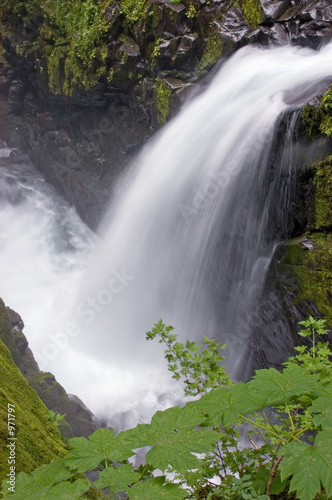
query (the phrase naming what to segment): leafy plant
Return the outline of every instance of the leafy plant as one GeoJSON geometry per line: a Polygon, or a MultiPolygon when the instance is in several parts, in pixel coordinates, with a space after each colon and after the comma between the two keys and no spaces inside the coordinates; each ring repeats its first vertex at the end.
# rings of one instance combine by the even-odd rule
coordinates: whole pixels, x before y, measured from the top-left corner
{"type": "Polygon", "coordinates": [[[47,420],[54,424],[58,427],[58,426],[64,419],[66,415],[67,414],[62,415],[57,412],[53,412],[52,410],[48,410],[45,416],[46,420],[47,420]]]}
{"type": "MultiPolygon", "coordinates": [[[[332,498],[332,412],[331,351],[327,345],[319,342],[320,336],[326,334],[325,322],[311,317],[301,324],[307,328],[299,332],[302,337],[311,337],[311,346],[296,347],[298,354],[289,360],[281,372],[271,368],[258,371],[249,383],[231,383],[221,364],[223,359],[220,353],[224,346],[206,338],[201,346],[194,342],[180,343],[172,328],[159,321],[147,335],[148,340],[156,339],[166,345],[165,355],[174,378],[184,378],[186,395],[201,397],[181,407],[177,406],[155,413],[150,424],[140,424],[115,436],[114,431],[100,428],[88,439],[82,437],[69,440],[69,452],[64,459],[39,468],[30,475],[22,473],[18,475],[15,493],[10,493],[13,500],[22,499],[87,498],[89,483],[78,478],[76,474],[94,470],[99,470],[99,478],[92,483],[99,489],[109,488],[111,499],[119,491],[125,492],[122,497],[134,500],[177,500],[188,499],[267,500],[271,498],[295,498],[307,500],[332,498]],[[145,465],[134,467],[132,458],[137,450],[149,447],[145,457],[145,465]]],[[[3,482],[3,494],[6,498],[9,494],[3,482]]]]}
{"type": "Polygon", "coordinates": [[[221,385],[228,386],[232,383],[222,364],[224,358],[221,354],[221,350],[225,349],[225,345],[217,343],[215,339],[211,339],[206,336],[203,337],[202,346],[188,340],[185,344],[181,343],[177,340],[177,336],[171,332],[175,329],[171,326],[166,326],[161,319],[154,325],[152,330],[146,333],[146,340],[152,340],[157,338],[159,343],[166,344],[165,357],[168,363],[168,368],[174,379],[179,380],[182,378],[185,384],[185,395],[190,396],[195,396],[199,394],[205,394],[210,390],[221,385]]]}

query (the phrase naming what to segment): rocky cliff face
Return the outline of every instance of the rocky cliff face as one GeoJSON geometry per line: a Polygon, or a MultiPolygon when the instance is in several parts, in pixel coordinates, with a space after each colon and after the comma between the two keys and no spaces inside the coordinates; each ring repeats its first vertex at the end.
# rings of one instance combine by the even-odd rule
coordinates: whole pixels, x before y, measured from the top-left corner
{"type": "MultiPolygon", "coordinates": [[[[11,471],[8,463],[9,451],[7,447],[9,434],[8,425],[8,404],[15,409],[15,437],[17,438],[15,452],[15,473],[31,471],[44,463],[48,463],[53,457],[63,457],[66,452],[66,448],[56,427],[47,418],[47,409],[33,389],[29,385],[15,364],[9,350],[2,339],[8,340],[10,338],[11,322],[2,302],[0,302],[0,360],[1,366],[0,377],[0,481],[8,479],[7,474],[11,471]]],[[[22,336],[18,335],[18,330],[14,330],[15,334],[9,342],[15,351],[16,355],[23,349],[22,336]]],[[[17,324],[18,316],[9,311],[16,328],[20,328],[20,320],[17,324]]],[[[32,357],[31,370],[36,367],[32,357]]],[[[31,355],[25,350],[26,356],[31,355]]],[[[7,490],[10,484],[5,484],[7,490]]],[[[25,364],[26,359],[21,362],[25,364]]]]}
{"type": "MultiPolygon", "coordinates": [[[[294,191],[290,211],[290,222],[287,237],[290,238],[277,248],[269,273],[259,310],[254,314],[253,323],[254,337],[250,351],[251,360],[254,368],[278,366],[291,355],[293,346],[303,342],[297,334],[299,329],[298,322],[311,315],[326,318],[328,327],[332,328],[332,166],[331,113],[332,93],[331,88],[324,97],[311,101],[302,111],[299,132],[299,156],[303,156],[301,163],[302,169],[294,180],[294,191]]],[[[328,338],[332,343],[332,334],[328,338]]]]}
{"type": "Polygon", "coordinates": [[[248,43],[279,44],[291,43],[314,47],[332,38],[331,7],[328,0],[183,0],[104,0],[100,2],[89,0],[77,3],[56,1],[51,3],[32,0],[24,3],[9,1],[0,7],[2,25],[0,32],[3,62],[0,89],[8,94],[11,143],[23,149],[28,149],[34,162],[75,207],[92,228],[96,226],[115,181],[122,169],[150,136],[177,110],[187,93],[203,84],[204,78],[221,57],[227,57],[238,48],[248,43]]]}
{"type": "Polygon", "coordinates": [[[53,374],[45,372],[41,372],[28,345],[28,342],[23,332],[24,324],[19,314],[4,305],[3,301],[0,298],[0,340],[9,350],[13,361],[27,381],[30,387],[34,389],[43,403],[45,404],[48,409],[66,416],[59,426],[59,430],[64,437],[69,438],[79,436],[89,436],[103,423],[99,421],[94,420],[92,414],[77,397],[67,395],[65,390],[56,380],[53,374]]]}

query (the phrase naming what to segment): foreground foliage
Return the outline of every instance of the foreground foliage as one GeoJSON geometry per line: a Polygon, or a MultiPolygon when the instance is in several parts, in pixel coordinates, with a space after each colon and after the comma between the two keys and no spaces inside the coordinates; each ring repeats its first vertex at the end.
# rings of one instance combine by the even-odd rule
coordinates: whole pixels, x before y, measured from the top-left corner
{"type": "MultiPolygon", "coordinates": [[[[331,351],[327,343],[320,342],[320,337],[326,334],[325,321],[311,318],[301,323],[304,327],[299,334],[308,339],[311,345],[296,347],[297,355],[289,359],[281,373],[273,368],[257,371],[255,376],[249,383],[231,383],[220,363],[222,359],[221,352],[224,346],[206,338],[202,347],[193,342],[181,344],[168,326],[159,321],[147,335],[148,340],[156,338],[167,345],[166,358],[174,378],[184,378],[186,395],[202,397],[188,403],[182,408],[177,406],[155,413],[150,424],[139,424],[133,429],[121,432],[116,437],[113,430],[99,429],[88,439],[82,437],[69,439],[69,454],[63,459],[41,467],[30,475],[22,473],[17,477],[16,492],[10,496],[14,499],[62,499],[85,498],[90,483],[77,478],[77,474],[98,469],[99,475],[93,486],[106,491],[107,498],[117,498],[116,492],[126,492],[120,497],[135,500],[225,499],[229,500],[283,498],[297,498],[301,500],[325,499],[332,498],[332,390],[331,351]],[[135,468],[132,458],[141,448],[149,447],[144,464],[135,468]]],[[[9,494],[3,482],[3,493],[6,498],[9,494]]]]}

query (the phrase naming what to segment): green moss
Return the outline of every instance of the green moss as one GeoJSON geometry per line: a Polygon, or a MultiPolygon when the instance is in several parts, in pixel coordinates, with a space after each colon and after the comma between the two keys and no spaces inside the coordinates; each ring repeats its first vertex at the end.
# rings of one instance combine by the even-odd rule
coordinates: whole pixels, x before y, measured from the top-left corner
{"type": "Polygon", "coordinates": [[[217,33],[208,38],[203,55],[202,56],[199,65],[200,70],[209,69],[213,66],[220,60],[222,53],[222,41],[220,37],[219,33],[217,33]]]}
{"type": "Polygon", "coordinates": [[[187,12],[186,14],[189,19],[191,19],[195,18],[196,14],[197,14],[197,10],[194,4],[190,2],[190,3],[188,7],[187,12]]]}
{"type": "Polygon", "coordinates": [[[160,124],[165,124],[170,110],[170,100],[172,93],[172,91],[168,84],[163,80],[157,79],[154,85],[154,93],[157,111],[158,111],[158,120],[160,124]]]}
{"type": "Polygon", "coordinates": [[[49,89],[55,94],[61,94],[63,90],[64,80],[64,76],[63,67],[66,55],[63,51],[63,47],[56,47],[51,53],[48,58],[47,65],[48,63],[48,77],[49,89]]]}
{"type": "Polygon", "coordinates": [[[323,160],[325,161],[320,162],[315,165],[316,171],[314,180],[315,196],[315,227],[318,229],[326,229],[332,227],[332,155],[323,160]]]}
{"type": "Polygon", "coordinates": [[[307,104],[303,109],[301,113],[301,133],[303,137],[307,140],[315,140],[320,134],[320,129],[322,117],[321,110],[307,104]]]}
{"type": "Polygon", "coordinates": [[[238,0],[238,4],[242,11],[245,19],[247,23],[253,27],[256,27],[263,21],[264,15],[261,4],[259,0],[238,0]]]}
{"type": "MultiPolygon", "coordinates": [[[[299,240],[293,240],[284,246],[284,253],[279,264],[279,270],[283,275],[287,277],[287,282],[296,294],[294,300],[295,304],[300,305],[304,303],[314,305],[327,320],[330,327],[332,327],[332,234],[315,233],[310,235],[310,238],[314,244],[314,250],[307,250],[301,243],[302,238],[299,240]],[[293,282],[294,278],[297,282],[295,288],[293,282]]],[[[308,312],[316,315],[316,311],[313,309],[308,312]]]]}
{"type": "Polygon", "coordinates": [[[112,0],[83,0],[79,2],[72,0],[64,2],[60,0],[36,2],[32,0],[28,2],[17,2],[9,0],[0,8],[0,13],[4,14],[10,23],[2,28],[2,34],[17,33],[19,37],[28,30],[29,38],[23,42],[18,44],[16,49],[18,54],[24,57],[32,55],[37,59],[45,61],[48,72],[49,87],[52,93],[71,95],[77,90],[86,90],[94,85],[102,74],[106,74],[105,61],[108,52],[107,47],[107,35],[110,29],[106,16],[106,11],[112,0]]]}
{"type": "Polygon", "coordinates": [[[125,14],[128,21],[132,23],[135,23],[139,21],[145,21],[147,15],[149,3],[147,0],[122,0],[120,6],[121,11],[125,14]]]}
{"type": "Polygon", "coordinates": [[[106,41],[106,35],[109,29],[108,22],[105,15],[106,9],[109,5],[109,1],[86,0],[82,2],[62,2],[58,0],[48,12],[55,22],[54,36],[58,43],[51,52],[48,59],[49,88],[54,93],[63,93],[70,96],[77,90],[88,89],[97,83],[99,77],[106,73],[105,62],[108,51],[106,41]]]}
{"type": "MultiPolygon", "coordinates": [[[[8,421],[8,403],[15,405],[16,427],[16,472],[31,471],[41,464],[50,462],[54,456],[64,457],[66,450],[56,427],[46,419],[47,407],[42,403],[37,394],[28,384],[14,363],[9,350],[0,339],[0,362],[1,367],[0,378],[0,480],[4,479],[9,472],[7,440],[9,436],[7,427],[8,421]]],[[[0,332],[7,335],[10,324],[6,310],[2,301],[0,299],[0,332]]]]}
{"type": "Polygon", "coordinates": [[[321,132],[331,137],[332,135],[332,84],[330,88],[327,92],[322,99],[320,108],[321,116],[321,121],[320,128],[321,132]]]}

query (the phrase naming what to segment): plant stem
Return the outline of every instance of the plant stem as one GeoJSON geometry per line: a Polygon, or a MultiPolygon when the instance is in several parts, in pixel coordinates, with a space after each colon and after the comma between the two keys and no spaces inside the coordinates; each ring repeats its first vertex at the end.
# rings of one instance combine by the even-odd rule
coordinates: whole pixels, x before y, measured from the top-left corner
{"type": "Polygon", "coordinates": [[[271,491],[274,479],[275,479],[277,472],[278,467],[281,462],[283,458],[283,456],[279,456],[278,459],[276,459],[272,466],[270,474],[266,492],[267,496],[271,497],[271,491]]]}
{"type": "Polygon", "coordinates": [[[255,428],[256,427],[259,427],[269,433],[276,436],[279,439],[286,444],[287,442],[287,440],[285,439],[277,433],[277,432],[270,428],[261,424],[258,424],[254,421],[242,415],[240,415],[240,417],[249,423],[253,424],[255,428]]]}
{"type": "Polygon", "coordinates": [[[288,414],[292,429],[293,432],[296,432],[296,428],[295,428],[292,416],[289,408],[287,403],[285,401],[285,405],[287,413],[288,414]]]}

